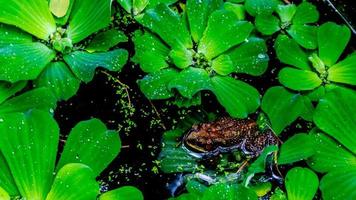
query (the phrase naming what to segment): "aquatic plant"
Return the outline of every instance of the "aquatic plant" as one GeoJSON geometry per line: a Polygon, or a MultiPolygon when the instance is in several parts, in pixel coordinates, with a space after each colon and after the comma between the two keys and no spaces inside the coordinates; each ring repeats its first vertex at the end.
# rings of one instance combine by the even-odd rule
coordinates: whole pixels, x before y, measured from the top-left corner
{"type": "MultiPolygon", "coordinates": [[[[106,126],[98,119],[93,119],[79,123],[74,127],[69,135],[58,163],[56,165],[56,158],[58,149],[59,137],[59,128],[56,122],[51,115],[47,112],[36,110],[32,110],[24,113],[1,114],[0,131],[3,137],[8,139],[0,141],[0,182],[1,194],[7,198],[19,196],[28,199],[34,199],[38,200],[43,199],[67,199],[84,199],[82,200],[96,199],[99,194],[99,185],[95,179],[110,163],[120,152],[121,144],[120,139],[115,131],[107,130],[106,126]]],[[[142,195],[135,187],[123,187],[100,195],[99,199],[143,199],[142,195]]]]}
{"type": "Polygon", "coordinates": [[[132,15],[134,18],[138,18],[143,14],[144,10],[147,10],[153,8],[159,4],[163,3],[169,5],[174,3],[178,0],[116,0],[127,13],[132,15]]]}
{"type": "Polygon", "coordinates": [[[16,83],[17,81],[34,80],[35,87],[46,87],[51,88],[59,100],[68,99],[75,94],[79,87],[81,81],[88,82],[92,80],[94,75],[95,69],[100,66],[112,71],[119,71],[126,62],[128,55],[127,51],[122,49],[117,49],[110,51],[106,50],[125,40],[125,38],[120,37],[116,40],[112,39],[110,45],[103,49],[103,45],[109,45],[102,42],[103,35],[112,34],[120,34],[120,32],[115,30],[107,30],[107,32],[101,34],[84,44],[83,41],[94,33],[107,27],[111,21],[111,0],[101,0],[94,4],[88,0],[78,0],[74,1],[62,0],[52,0],[48,1],[38,0],[32,1],[0,0],[0,6],[2,10],[0,14],[0,80],[16,83]]]}
{"type": "Polygon", "coordinates": [[[190,105],[199,104],[203,89],[211,91],[216,97],[219,102],[231,116],[242,118],[255,111],[260,105],[259,93],[253,86],[234,78],[234,74],[248,74],[254,76],[258,76],[264,73],[267,68],[268,61],[267,48],[263,40],[251,35],[254,26],[249,22],[239,19],[235,12],[224,8],[222,1],[199,0],[188,0],[183,13],[178,13],[164,4],[159,4],[155,8],[147,10],[138,21],[146,28],[143,32],[139,30],[135,32],[133,40],[135,44],[135,55],[132,60],[139,64],[142,70],[148,74],[142,79],[138,81],[142,92],[150,99],[165,99],[176,98],[180,100],[183,98],[186,102],[193,101],[190,105]]]}

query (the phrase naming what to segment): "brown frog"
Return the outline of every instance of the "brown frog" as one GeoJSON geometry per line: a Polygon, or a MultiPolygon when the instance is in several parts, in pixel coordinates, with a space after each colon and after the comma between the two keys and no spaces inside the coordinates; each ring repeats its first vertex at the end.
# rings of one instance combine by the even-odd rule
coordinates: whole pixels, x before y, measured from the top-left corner
{"type": "Polygon", "coordinates": [[[223,153],[230,152],[233,150],[240,150],[245,154],[255,157],[259,155],[265,146],[278,144],[278,139],[270,129],[263,132],[261,132],[256,122],[249,119],[234,119],[227,117],[222,117],[215,121],[193,125],[192,127],[183,138],[183,147],[189,150],[190,154],[196,157],[209,157],[223,153]]]}

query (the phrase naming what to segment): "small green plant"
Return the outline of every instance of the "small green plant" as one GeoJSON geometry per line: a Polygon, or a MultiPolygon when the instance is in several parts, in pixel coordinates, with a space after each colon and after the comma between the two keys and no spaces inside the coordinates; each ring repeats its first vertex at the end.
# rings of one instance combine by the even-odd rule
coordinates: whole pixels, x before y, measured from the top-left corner
{"type": "Polygon", "coordinates": [[[187,102],[191,101],[193,105],[198,103],[203,90],[211,91],[216,97],[219,102],[231,116],[242,118],[255,111],[260,104],[259,92],[252,86],[235,78],[235,74],[248,74],[254,76],[258,76],[264,73],[267,68],[268,59],[267,48],[263,40],[252,35],[253,25],[249,22],[240,19],[238,14],[230,9],[225,9],[223,1],[197,0],[188,0],[183,13],[178,13],[164,4],[159,4],[155,8],[147,10],[138,21],[145,27],[144,31],[136,31],[133,38],[136,53],[132,60],[139,64],[142,70],[148,73],[145,77],[138,82],[143,93],[150,99],[167,99],[172,98],[187,102]]]}
{"type": "Polygon", "coordinates": [[[101,0],[94,4],[88,0],[52,0],[48,1],[38,0],[32,1],[0,0],[0,6],[2,9],[0,16],[0,80],[15,83],[19,81],[30,80],[34,80],[35,87],[47,87],[52,89],[59,100],[68,99],[76,93],[79,87],[81,81],[88,82],[92,80],[96,68],[100,66],[113,71],[119,71],[127,61],[128,55],[127,51],[122,49],[106,51],[111,47],[126,40],[125,37],[120,37],[120,32],[114,30],[110,30],[94,38],[89,42],[85,43],[82,41],[94,33],[107,27],[111,21],[111,0],[101,0]],[[114,31],[119,39],[110,39],[110,43],[103,42],[102,37],[114,31]]]}
{"type": "MultiPolygon", "coordinates": [[[[1,114],[0,131],[7,140],[0,140],[0,195],[5,196],[5,199],[18,196],[27,199],[39,200],[43,199],[50,200],[69,199],[95,200],[99,194],[100,189],[98,184],[95,179],[110,163],[120,152],[121,144],[117,132],[108,130],[104,124],[99,120],[93,119],[81,122],[74,127],[69,135],[58,163],[56,165],[56,158],[58,149],[59,137],[59,128],[56,122],[48,112],[34,110],[23,113],[1,114]]],[[[100,195],[99,200],[120,199],[143,199],[142,195],[135,187],[123,187],[100,195]]]]}

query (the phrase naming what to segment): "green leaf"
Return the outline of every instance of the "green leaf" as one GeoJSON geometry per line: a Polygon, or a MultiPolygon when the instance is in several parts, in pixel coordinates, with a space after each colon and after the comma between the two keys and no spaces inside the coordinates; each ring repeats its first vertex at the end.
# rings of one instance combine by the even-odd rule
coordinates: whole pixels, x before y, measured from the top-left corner
{"type": "Polygon", "coordinates": [[[333,171],[338,169],[347,168],[356,168],[356,158],[354,154],[347,150],[339,144],[337,143],[329,137],[324,134],[317,133],[319,134],[313,134],[316,150],[313,156],[309,158],[308,163],[311,168],[316,171],[322,173],[333,171]]]}
{"type": "Polygon", "coordinates": [[[131,13],[132,9],[132,6],[133,0],[117,0],[117,1],[126,12],[131,13]]]}
{"type": "Polygon", "coordinates": [[[168,85],[168,89],[177,89],[181,95],[185,97],[190,99],[198,92],[202,90],[206,90],[211,89],[211,83],[209,75],[204,69],[190,67],[182,71],[171,80],[168,85]]]}
{"type": "Polygon", "coordinates": [[[335,82],[348,84],[355,85],[356,85],[356,78],[355,80],[356,74],[356,54],[353,54],[336,64],[332,66],[328,69],[328,80],[335,82]]]}
{"type": "Polygon", "coordinates": [[[316,49],[318,44],[317,43],[317,27],[315,26],[304,25],[294,24],[296,25],[292,25],[287,31],[288,33],[298,44],[307,49],[316,49]]]}
{"type": "Polygon", "coordinates": [[[267,14],[269,15],[257,15],[255,19],[255,23],[256,29],[260,32],[265,35],[271,35],[280,30],[280,21],[278,18],[271,14],[267,14]]]}
{"type": "Polygon", "coordinates": [[[90,53],[82,51],[76,51],[68,55],[64,55],[64,59],[70,67],[75,75],[81,80],[87,83],[91,81],[93,78],[97,67],[102,67],[107,69],[111,71],[120,71],[127,61],[128,57],[128,52],[122,49],[118,49],[113,51],[98,53],[90,53]]]}
{"type": "Polygon", "coordinates": [[[356,168],[351,168],[348,167],[344,168],[339,168],[329,173],[322,178],[320,182],[320,188],[322,195],[323,199],[328,200],[334,199],[339,200],[352,200],[356,198],[356,190],[355,192],[356,184],[356,168]]]}
{"type": "Polygon", "coordinates": [[[39,88],[38,89],[34,89],[20,95],[14,97],[6,101],[0,105],[0,114],[5,113],[21,112],[25,112],[31,109],[38,109],[43,110],[48,112],[49,111],[53,110],[56,106],[56,104],[57,100],[49,88],[39,88]]]}
{"type": "Polygon", "coordinates": [[[184,96],[178,95],[174,98],[174,99],[172,103],[180,108],[189,108],[189,107],[201,105],[202,102],[201,97],[202,96],[201,93],[198,93],[191,98],[191,99],[183,97],[184,96]]]}
{"type": "Polygon", "coordinates": [[[56,17],[55,19],[57,24],[63,26],[67,25],[68,20],[71,15],[71,11],[72,11],[75,0],[69,0],[69,5],[67,9],[66,14],[62,17],[56,17]]]}
{"type": "Polygon", "coordinates": [[[304,1],[298,6],[293,19],[293,24],[301,24],[314,23],[318,21],[319,17],[319,13],[316,7],[312,4],[308,2],[304,1]]]}
{"type": "Polygon", "coordinates": [[[356,133],[356,92],[352,90],[339,87],[327,92],[323,99],[320,100],[318,105],[315,111],[314,117],[314,121],[317,126],[328,134],[333,137],[350,150],[351,152],[356,153],[356,141],[354,137],[356,133]]]}
{"type": "Polygon", "coordinates": [[[0,131],[6,140],[0,140],[0,148],[8,164],[19,191],[22,197],[28,199],[44,199],[46,194],[49,192],[51,184],[53,180],[53,172],[56,159],[59,136],[59,129],[57,123],[48,112],[43,112],[35,110],[25,113],[2,114],[1,117],[3,119],[0,125],[0,131]]]}
{"type": "Polygon", "coordinates": [[[279,165],[288,164],[300,161],[308,158],[314,154],[315,150],[315,145],[313,136],[307,135],[309,134],[300,133],[296,134],[289,138],[286,142],[282,144],[279,152],[278,163],[279,165]]]}
{"type": "Polygon", "coordinates": [[[5,47],[9,45],[30,43],[34,42],[32,40],[32,36],[15,27],[3,24],[0,24],[0,48],[5,47]]]}
{"type": "Polygon", "coordinates": [[[319,51],[319,56],[326,66],[331,66],[335,64],[344,50],[349,41],[351,36],[351,32],[349,29],[346,25],[338,25],[332,22],[328,22],[321,25],[318,29],[318,34],[317,32],[319,51]]]}
{"type": "Polygon", "coordinates": [[[186,7],[189,24],[191,36],[196,43],[198,43],[203,34],[204,31],[207,25],[208,19],[212,12],[221,7],[223,2],[220,0],[188,0],[186,4],[186,7]]]}
{"type": "Polygon", "coordinates": [[[174,49],[170,51],[169,56],[172,60],[172,61],[178,68],[183,69],[193,65],[193,51],[190,50],[185,48],[186,47],[182,47],[178,48],[174,48],[174,49]]]}
{"type": "Polygon", "coordinates": [[[262,39],[254,37],[250,37],[247,42],[243,43],[239,47],[232,50],[227,53],[231,58],[233,62],[234,67],[235,67],[234,71],[237,73],[241,73],[248,74],[254,76],[259,76],[263,74],[267,70],[269,59],[267,52],[267,47],[265,41],[262,39]]]}
{"type": "Polygon", "coordinates": [[[311,71],[307,70],[302,70],[288,67],[284,67],[280,72],[279,71],[278,78],[281,84],[288,88],[299,91],[302,90],[311,90],[316,88],[322,84],[322,80],[319,78],[317,74],[311,71]]]}
{"type": "Polygon", "coordinates": [[[4,102],[7,99],[23,89],[25,86],[26,88],[27,82],[25,81],[21,81],[13,84],[6,82],[0,82],[0,104],[4,102]]]}
{"type": "MultiPolygon", "coordinates": [[[[0,199],[2,199],[1,192],[2,194],[1,189],[7,194],[11,196],[19,196],[19,192],[16,185],[15,181],[13,177],[10,169],[2,153],[0,151],[0,199]]],[[[0,122],[2,120],[4,119],[0,118],[0,122]]],[[[7,196],[4,194],[3,194],[3,195],[7,196]]]]}
{"type": "Polygon", "coordinates": [[[30,1],[28,0],[24,1],[12,0],[0,0],[1,13],[0,14],[0,22],[18,27],[23,30],[35,36],[40,39],[48,40],[50,35],[56,31],[56,27],[55,22],[48,8],[48,2],[41,0],[34,0],[30,1]]]}
{"type": "Polygon", "coordinates": [[[212,86],[211,90],[215,95],[220,103],[232,117],[244,118],[248,116],[248,114],[252,113],[256,111],[260,104],[260,97],[259,93],[255,88],[248,84],[228,76],[224,77],[218,76],[214,76],[216,77],[211,78],[212,86]]]}
{"type": "Polygon", "coordinates": [[[139,80],[138,83],[142,92],[143,92],[148,99],[156,100],[157,99],[167,99],[173,96],[174,94],[168,87],[168,83],[180,73],[173,69],[164,69],[147,75],[142,79],[139,80]]]}
{"type": "MultiPolygon", "coordinates": [[[[304,95],[303,96],[304,108],[302,113],[301,113],[300,117],[304,120],[311,122],[313,121],[313,116],[315,108],[313,104],[311,99],[308,96],[304,95]]],[[[323,87],[322,85],[321,87],[323,87]]]]}
{"type": "Polygon", "coordinates": [[[325,87],[323,86],[321,86],[313,90],[306,93],[306,96],[312,101],[318,102],[325,94],[325,87]]]}
{"type": "Polygon", "coordinates": [[[141,69],[145,72],[149,73],[158,71],[164,68],[168,67],[167,59],[170,51],[168,47],[161,42],[161,40],[151,33],[147,32],[142,33],[141,31],[136,31],[134,34],[133,41],[135,45],[135,54],[132,59],[134,62],[139,64],[141,69]]]}
{"type": "Polygon", "coordinates": [[[280,18],[282,23],[286,23],[291,22],[296,12],[297,8],[295,4],[288,4],[286,5],[278,5],[276,9],[276,11],[280,18]]]}
{"type": "Polygon", "coordinates": [[[245,8],[250,15],[254,16],[262,14],[271,14],[276,8],[279,3],[279,1],[277,0],[245,0],[245,8]]]}
{"type": "Polygon", "coordinates": [[[253,25],[249,22],[236,20],[236,16],[233,12],[224,10],[218,10],[210,15],[207,27],[200,42],[198,46],[198,52],[204,54],[208,60],[212,59],[231,48],[241,43],[247,39],[253,29],[253,25]]]}
{"type": "Polygon", "coordinates": [[[99,0],[94,3],[92,1],[84,0],[75,0],[71,14],[71,18],[70,19],[68,28],[66,32],[68,36],[72,41],[73,43],[77,43],[94,33],[108,26],[111,21],[111,8],[112,0],[99,0]]]}
{"type": "Polygon", "coordinates": [[[155,7],[159,4],[162,4],[163,3],[167,5],[170,5],[178,1],[176,0],[149,0],[149,3],[146,9],[154,8],[155,7]]]}
{"type": "Polygon", "coordinates": [[[141,191],[134,187],[130,186],[126,186],[107,192],[103,193],[105,194],[100,195],[99,200],[143,200],[144,198],[142,193],[141,192],[141,191]]]}
{"type": "Polygon", "coordinates": [[[255,192],[252,190],[242,186],[243,185],[231,185],[227,183],[221,183],[210,186],[206,191],[205,191],[202,197],[202,200],[217,200],[215,199],[224,200],[231,200],[235,199],[244,200],[257,200],[258,198],[255,192]]]}
{"type": "Polygon", "coordinates": [[[300,69],[311,70],[311,68],[309,64],[308,56],[299,46],[295,41],[289,38],[285,35],[279,35],[276,40],[274,47],[276,51],[277,57],[281,62],[286,64],[291,65],[300,69]]]}
{"type": "Polygon", "coordinates": [[[32,80],[37,78],[37,77],[51,60],[55,58],[55,52],[53,51],[43,44],[39,43],[26,43],[24,44],[17,44],[0,47],[0,80],[4,80],[12,82],[16,82],[22,80],[32,80]]]}
{"type": "Polygon", "coordinates": [[[5,200],[10,200],[10,197],[8,193],[1,187],[0,188],[0,199],[5,200]]]}
{"type": "Polygon", "coordinates": [[[96,182],[94,173],[88,166],[78,163],[71,163],[62,167],[57,174],[51,189],[47,196],[46,200],[85,200],[96,199],[99,192],[99,184],[96,182]]]}
{"type": "Polygon", "coordinates": [[[223,6],[225,10],[231,11],[234,12],[237,18],[237,20],[245,20],[246,17],[244,5],[240,4],[233,3],[227,2],[225,2],[223,6]]]}
{"type": "Polygon", "coordinates": [[[134,15],[137,15],[141,13],[146,7],[150,2],[149,0],[132,0],[133,4],[133,9],[132,11],[134,15]]]}
{"type": "Polygon", "coordinates": [[[60,18],[65,16],[70,6],[70,0],[50,0],[49,3],[49,8],[52,13],[57,17],[60,18]]]}
{"type": "Polygon", "coordinates": [[[79,88],[80,84],[80,80],[76,78],[74,74],[71,72],[66,64],[62,62],[52,62],[54,63],[50,63],[38,78],[35,82],[35,87],[46,87],[52,90],[53,94],[55,95],[58,100],[67,100],[73,96],[75,95],[79,88]]]}
{"type": "Polygon", "coordinates": [[[272,195],[271,194],[270,200],[287,200],[287,198],[285,194],[280,188],[276,188],[272,195]]]}
{"type": "Polygon", "coordinates": [[[74,127],[70,133],[65,145],[63,152],[57,166],[57,170],[69,163],[82,163],[88,166],[92,169],[94,177],[99,176],[102,171],[110,164],[115,157],[119,154],[121,146],[121,141],[119,137],[117,132],[113,131],[107,129],[104,123],[97,119],[92,119],[87,121],[83,121],[79,123],[74,127]]]}
{"type": "Polygon", "coordinates": [[[270,120],[273,128],[274,132],[279,135],[283,130],[286,127],[296,120],[300,115],[303,111],[304,106],[303,99],[301,95],[290,92],[284,88],[280,86],[276,86],[268,89],[263,97],[261,106],[262,110],[266,113],[270,120]]]}
{"type": "Polygon", "coordinates": [[[111,29],[100,33],[96,35],[86,48],[87,51],[90,52],[103,51],[107,51],[111,48],[122,42],[126,42],[128,41],[128,37],[121,31],[119,30],[111,29]]]}
{"type": "Polygon", "coordinates": [[[183,46],[187,48],[191,48],[193,44],[187,27],[185,26],[183,21],[180,17],[178,13],[169,8],[166,4],[158,4],[155,8],[147,10],[143,16],[139,21],[141,24],[160,36],[170,47],[178,47],[183,46]]]}
{"type": "Polygon", "coordinates": [[[211,68],[220,75],[224,75],[222,76],[228,75],[233,72],[234,72],[235,68],[233,64],[233,62],[229,56],[225,54],[223,54],[216,58],[212,61],[212,66],[211,68]]]}
{"type": "Polygon", "coordinates": [[[290,170],[289,170],[286,176],[285,185],[286,187],[288,200],[312,200],[314,197],[317,191],[319,185],[319,181],[317,176],[314,172],[307,168],[296,167],[290,170]]]}

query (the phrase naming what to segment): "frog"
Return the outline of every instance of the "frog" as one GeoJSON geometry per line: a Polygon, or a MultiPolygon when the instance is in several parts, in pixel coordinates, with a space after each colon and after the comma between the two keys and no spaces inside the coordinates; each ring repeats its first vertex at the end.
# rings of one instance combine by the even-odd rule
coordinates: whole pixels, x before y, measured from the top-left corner
{"type": "Polygon", "coordinates": [[[183,148],[187,150],[189,154],[195,157],[200,158],[204,157],[204,158],[216,156],[222,153],[226,153],[239,150],[251,158],[257,157],[267,145],[278,145],[279,141],[278,137],[274,133],[272,129],[261,130],[258,125],[257,122],[251,119],[236,119],[229,117],[221,117],[213,121],[194,124],[183,137],[183,148]]]}

